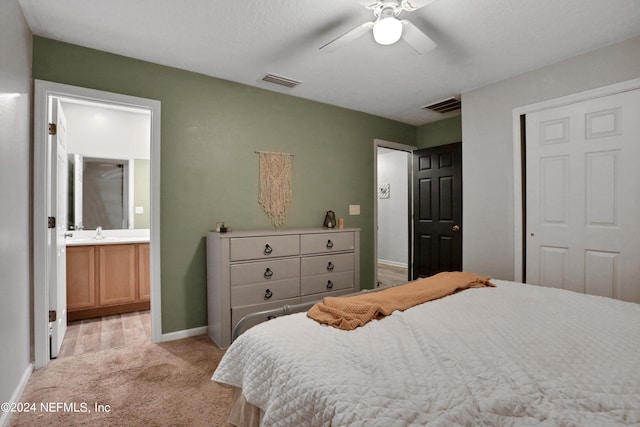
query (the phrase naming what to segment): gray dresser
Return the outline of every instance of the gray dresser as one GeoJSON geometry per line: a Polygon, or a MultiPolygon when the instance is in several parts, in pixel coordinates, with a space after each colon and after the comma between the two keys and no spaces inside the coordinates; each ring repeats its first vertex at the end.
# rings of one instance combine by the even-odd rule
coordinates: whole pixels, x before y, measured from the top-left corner
{"type": "Polygon", "coordinates": [[[319,229],[298,229],[275,231],[244,231],[224,233],[208,232],[207,240],[208,334],[219,347],[224,348],[230,346],[232,329],[240,319],[248,314],[289,305],[315,301],[327,296],[337,296],[359,291],[360,256],[359,252],[360,230],[352,228],[338,229],[319,229]]]}

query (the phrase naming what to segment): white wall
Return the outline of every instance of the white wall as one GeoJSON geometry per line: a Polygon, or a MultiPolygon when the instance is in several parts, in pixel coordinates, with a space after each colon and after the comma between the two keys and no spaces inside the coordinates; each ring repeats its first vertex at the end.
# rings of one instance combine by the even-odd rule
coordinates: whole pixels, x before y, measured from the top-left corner
{"type": "MultiPolygon", "coordinates": [[[[8,402],[19,397],[20,388],[30,373],[31,349],[31,276],[30,269],[31,237],[30,182],[31,162],[31,99],[32,95],[31,64],[32,41],[30,32],[17,1],[0,1],[0,344],[0,402],[8,402]]],[[[0,426],[8,421],[8,414],[0,412],[0,426]]]]}
{"type": "Polygon", "coordinates": [[[463,244],[463,269],[489,275],[495,278],[514,280],[514,173],[512,109],[640,77],[640,38],[635,38],[588,53],[506,80],[462,94],[463,174],[463,222],[465,226],[463,244]]]}
{"type": "Polygon", "coordinates": [[[388,149],[380,147],[378,151],[377,162],[377,176],[378,184],[390,183],[390,199],[378,199],[378,260],[385,261],[404,266],[408,266],[408,156],[408,152],[388,149]]]}
{"type": "Polygon", "coordinates": [[[150,115],[146,113],[140,113],[66,102],[62,102],[63,108],[67,121],[67,153],[80,154],[89,157],[150,159],[150,115]]]}

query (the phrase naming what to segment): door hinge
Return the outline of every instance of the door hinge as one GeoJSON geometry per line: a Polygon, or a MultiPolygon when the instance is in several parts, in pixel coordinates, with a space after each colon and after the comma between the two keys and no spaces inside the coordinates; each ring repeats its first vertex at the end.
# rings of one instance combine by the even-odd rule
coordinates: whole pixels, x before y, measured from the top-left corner
{"type": "Polygon", "coordinates": [[[57,314],[56,310],[50,310],[49,313],[49,322],[55,322],[57,319],[57,314]]]}
{"type": "Polygon", "coordinates": [[[49,135],[56,135],[57,133],[57,125],[54,123],[49,123],[48,131],[49,135]]]}
{"type": "Polygon", "coordinates": [[[48,217],[48,227],[49,229],[53,229],[56,228],[56,217],[48,217]]]}

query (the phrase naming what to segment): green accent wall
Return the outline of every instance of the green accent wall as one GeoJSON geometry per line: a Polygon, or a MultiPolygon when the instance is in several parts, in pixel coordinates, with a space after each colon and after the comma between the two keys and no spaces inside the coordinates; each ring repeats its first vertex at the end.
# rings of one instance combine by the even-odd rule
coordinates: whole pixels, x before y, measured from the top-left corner
{"type": "Polygon", "coordinates": [[[461,115],[434,122],[428,123],[417,128],[417,137],[416,146],[419,148],[428,148],[462,141],[462,126],[461,115]]]}
{"type": "MultiPolygon", "coordinates": [[[[161,262],[162,333],[167,333],[207,325],[205,243],[206,232],[222,221],[236,230],[264,229],[272,226],[258,204],[258,159],[255,150],[287,152],[293,154],[293,201],[285,224],[287,228],[321,226],[325,211],[331,209],[345,219],[345,227],[361,227],[361,286],[370,288],[373,283],[373,140],[377,138],[416,146],[416,127],[366,114],[164,66],[34,36],[33,43],[33,78],[159,100],[161,104],[161,262]],[[360,204],[361,216],[348,216],[348,204],[360,204]]],[[[257,79],[268,70],[255,70],[257,79]]]]}

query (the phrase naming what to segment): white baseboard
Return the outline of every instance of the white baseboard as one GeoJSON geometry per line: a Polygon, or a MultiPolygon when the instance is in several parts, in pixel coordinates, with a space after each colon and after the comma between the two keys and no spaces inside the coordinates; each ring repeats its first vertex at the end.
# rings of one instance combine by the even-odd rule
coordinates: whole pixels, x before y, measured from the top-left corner
{"type": "Polygon", "coordinates": [[[162,335],[161,341],[169,341],[181,339],[195,336],[205,334],[209,331],[207,326],[200,327],[163,334],[162,335]]]}
{"type": "Polygon", "coordinates": [[[408,264],[394,261],[379,259],[376,261],[380,264],[382,264],[390,266],[405,268],[408,268],[408,264]]]}
{"type": "MultiPolygon", "coordinates": [[[[33,365],[34,364],[30,363],[25,370],[21,378],[8,403],[15,403],[20,402],[20,399],[27,384],[33,370],[33,365]]],[[[0,427],[4,427],[8,426],[12,413],[0,411],[0,427]]]]}

